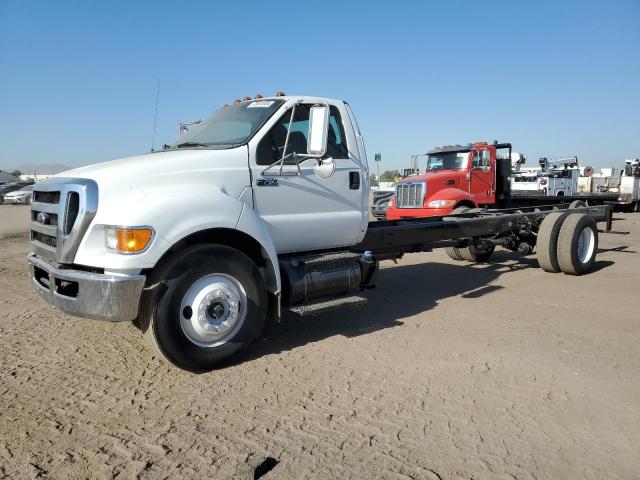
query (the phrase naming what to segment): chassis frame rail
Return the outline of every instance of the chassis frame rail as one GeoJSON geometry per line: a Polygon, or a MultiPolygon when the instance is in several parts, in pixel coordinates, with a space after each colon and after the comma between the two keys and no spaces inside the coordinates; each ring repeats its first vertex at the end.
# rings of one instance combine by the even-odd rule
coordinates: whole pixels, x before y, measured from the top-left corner
{"type": "MultiPolygon", "coordinates": [[[[353,250],[359,251],[370,251],[375,255],[415,252],[446,245],[457,240],[499,236],[528,229],[536,233],[544,217],[555,211],[569,210],[569,205],[549,205],[498,210],[492,209],[475,209],[463,214],[452,215],[440,217],[422,218],[370,222],[364,238],[353,250]]],[[[611,231],[613,205],[600,205],[587,207],[572,208],[571,213],[583,213],[592,216],[596,222],[606,222],[606,231],[611,231]]]]}

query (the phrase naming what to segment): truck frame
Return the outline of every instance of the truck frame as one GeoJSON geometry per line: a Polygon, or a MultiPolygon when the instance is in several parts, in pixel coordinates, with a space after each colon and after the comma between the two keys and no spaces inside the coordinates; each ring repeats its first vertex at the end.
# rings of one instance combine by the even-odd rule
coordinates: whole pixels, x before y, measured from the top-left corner
{"type": "Polygon", "coordinates": [[[217,368],[243,352],[259,335],[267,319],[280,320],[284,308],[303,316],[365,301],[360,292],[376,287],[380,261],[400,258],[405,254],[445,248],[452,258],[474,262],[488,261],[497,245],[527,255],[535,249],[543,270],[578,275],[588,272],[597,257],[598,221],[610,230],[613,208],[608,205],[571,208],[566,205],[546,205],[517,209],[469,210],[439,217],[368,222],[368,169],[363,139],[347,103],[321,97],[278,97],[243,100],[216,112],[163,151],[77,169],[37,184],[34,190],[29,261],[32,287],[47,303],[71,315],[111,321],[135,321],[154,348],[177,367],[196,372],[217,368]],[[226,122],[248,122],[253,132],[245,138],[222,139],[221,145],[204,142],[230,130],[226,122]]]}

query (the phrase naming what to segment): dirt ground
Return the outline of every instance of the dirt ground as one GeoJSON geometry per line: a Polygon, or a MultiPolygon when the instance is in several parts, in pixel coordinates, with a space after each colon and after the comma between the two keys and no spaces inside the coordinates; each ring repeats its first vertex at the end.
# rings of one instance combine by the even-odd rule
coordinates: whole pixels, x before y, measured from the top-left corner
{"type": "Polygon", "coordinates": [[[28,231],[30,206],[14,205],[0,205],[0,239],[19,233],[23,233],[28,231]]]}
{"type": "MultiPolygon", "coordinates": [[[[492,264],[476,266],[454,262],[440,252],[406,256],[398,265],[386,261],[377,289],[368,293],[370,302],[359,310],[331,312],[311,319],[288,318],[270,327],[242,363],[199,376],[180,371],[154,356],[132,324],[113,324],[68,317],[50,309],[30,291],[25,256],[28,249],[26,232],[0,239],[0,478],[251,478],[280,479],[322,478],[449,479],[631,479],[640,476],[640,296],[640,214],[627,214],[614,228],[631,234],[601,235],[601,250],[593,273],[580,278],[540,271],[534,257],[522,258],[506,252],[497,253],[492,264]]],[[[0,210],[0,225],[7,225],[4,209],[0,210]]]]}

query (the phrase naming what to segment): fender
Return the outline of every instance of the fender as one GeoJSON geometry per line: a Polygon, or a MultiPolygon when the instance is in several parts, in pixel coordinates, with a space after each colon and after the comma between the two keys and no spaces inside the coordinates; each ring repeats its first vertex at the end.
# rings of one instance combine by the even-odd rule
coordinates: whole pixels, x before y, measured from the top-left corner
{"type": "Polygon", "coordinates": [[[109,202],[101,204],[88,232],[84,237],[76,255],[74,263],[89,266],[101,267],[108,271],[127,273],[144,269],[153,268],[162,257],[171,247],[190,235],[200,231],[218,228],[235,229],[245,204],[242,200],[233,197],[220,189],[201,183],[193,186],[187,191],[177,189],[173,191],[166,189],[162,194],[156,189],[147,189],[144,193],[149,196],[143,203],[126,194],[120,197],[108,196],[109,202]],[[109,251],[104,246],[104,225],[151,226],[156,232],[149,249],[139,254],[124,255],[109,251]]]}
{"type": "Polygon", "coordinates": [[[128,273],[153,268],[172,247],[193,234],[218,229],[237,230],[247,235],[260,245],[267,265],[266,280],[268,292],[276,294],[281,291],[281,281],[276,250],[266,224],[255,212],[252,207],[252,191],[250,187],[245,188],[239,198],[234,198],[223,191],[205,186],[201,189],[196,186],[188,193],[201,200],[197,202],[177,201],[174,195],[153,195],[154,201],[143,208],[145,223],[137,218],[137,209],[128,208],[131,199],[125,198],[102,206],[102,215],[96,216],[76,255],[75,263],[88,266],[99,266],[113,272],[128,273]],[[148,250],[138,255],[124,255],[108,251],[104,247],[104,224],[138,225],[149,224],[156,230],[156,237],[148,250]],[[150,223],[149,218],[155,219],[150,223]]]}
{"type": "Polygon", "coordinates": [[[236,229],[246,234],[255,240],[262,247],[263,255],[266,254],[268,267],[266,275],[267,290],[271,293],[277,294],[281,292],[281,279],[278,258],[276,250],[266,222],[249,206],[245,204],[238,221],[236,229]]]}
{"type": "Polygon", "coordinates": [[[427,206],[430,201],[444,200],[448,200],[455,201],[456,204],[462,202],[468,202],[474,205],[476,205],[469,193],[463,190],[456,188],[445,188],[434,192],[432,196],[428,197],[425,203],[427,206]]]}

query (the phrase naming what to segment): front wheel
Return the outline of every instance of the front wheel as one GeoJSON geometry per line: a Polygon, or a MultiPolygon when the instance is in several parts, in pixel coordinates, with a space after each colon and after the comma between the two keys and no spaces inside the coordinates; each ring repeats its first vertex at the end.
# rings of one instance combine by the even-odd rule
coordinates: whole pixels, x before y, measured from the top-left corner
{"type": "Polygon", "coordinates": [[[147,338],[156,349],[171,362],[180,368],[195,372],[209,371],[241,353],[261,333],[266,315],[267,295],[260,273],[251,259],[237,250],[221,245],[197,245],[188,247],[151,275],[149,285],[157,285],[144,300],[139,324],[147,338]]]}
{"type": "Polygon", "coordinates": [[[495,245],[485,245],[470,243],[465,247],[460,249],[460,253],[463,259],[469,262],[480,263],[487,262],[494,252],[495,250],[495,245]]]}

